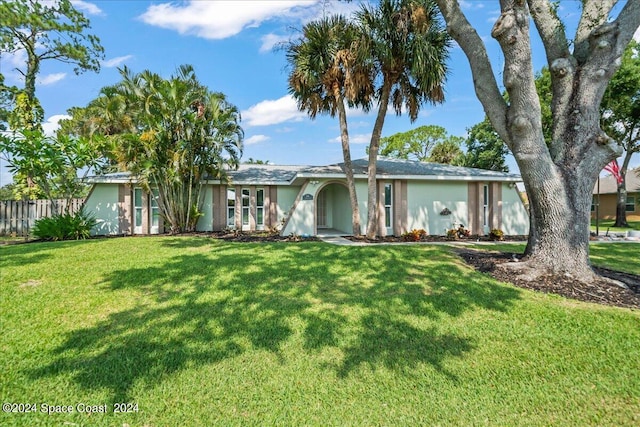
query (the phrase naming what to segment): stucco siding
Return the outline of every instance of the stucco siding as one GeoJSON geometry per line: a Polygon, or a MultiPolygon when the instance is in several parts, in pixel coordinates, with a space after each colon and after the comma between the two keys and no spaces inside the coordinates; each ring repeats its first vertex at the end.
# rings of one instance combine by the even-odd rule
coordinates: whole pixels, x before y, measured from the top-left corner
{"type": "Polygon", "coordinates": [[[114,235],[121,234],[120,228],[119,205],[118,207],[119,191],[118,184],[107,184],[103,185],[95,185],[90,195],[85,203],[85,208],[87,212],[91,212],[95,216],[97,223],[92,230],[92,235],[114,235]]]}
{"type": "Polygon", "coordinates": [[[427,182],[407,182],[407,226],[408,230],[417,229],[425,229],[429,235],[443,235],[449,229],[462,223],[466,226],[468,222],[468,208],[467,204],[468,190],[467,183],[427,182]],[[446,208],[451,211],[451,215],[439,215],[446,208]]]}
{"type": "Polygon", "coordinates": [[[501,228],[504,233],[508,235],[527,235],[529,232],[529,217],[527,212],[516,187],[510,188],[508,184],[502,184],[502,224],[501,228]]]}
{"type": "Polygon", "coordinates": [[[202,207],[202,211],[203,215],[198,219],[196,226],[196,230],[202,232],[206,232],[213,231],[213,211],[214,207],[213,202],[213,186],[209,185],[205,185],[201,190],[204,194],[202,207]]]}

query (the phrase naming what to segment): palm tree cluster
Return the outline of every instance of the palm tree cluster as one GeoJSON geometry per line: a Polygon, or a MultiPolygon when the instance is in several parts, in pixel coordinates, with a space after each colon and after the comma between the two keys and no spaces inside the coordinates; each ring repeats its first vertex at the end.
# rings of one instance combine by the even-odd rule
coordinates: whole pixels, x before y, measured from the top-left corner
{"type": "Polygon", "coordinates": [[[307,112],[313,119],[320,113],[339,118],[345,169],[351,201],[354,234],[360,234],[359,214],[350,156],[346,106],[359,107],[367,111],[376,103],[378,110],[369,147],[367,237],[375,237],[378,233],[376,165],[382,129],[389,105],[399,116],[405,109],[411,121],[415,121],[422,105],[426,103],[439,103],[444,101],[443,87],[447,74],[446,66],[450,42],[437,7],[432,0],[381,0],[377,6],[363,5],[352,21],[340,15],[327,16],[309,23],[302,30],[301,37],[287,44],[287,59],[290,66],[289,85],[290,92],[297,101],[299,109],[307,112]]]}
{"type": "Polygon", "coordinates": [[[147,70],[140,73],[134,73],[126,67],[120,70],[122,81],[115,85],[103,88],[99,96],[85,108],[73,112],[74,119],[62,125],[63,131],[90,136],[102,147],[119,169],[131,172],[147,190],[158,188],[158,205],[162,216],[173,233],[193,231],[201,214],[203,199],[202,184],[205,179],[225,179],[225,171],[238,166],[242,151],[243,130],[240,126],[240,116],[236,107],[228,102],[223,94],[211,91],[199,82],[192,67],[184,64],[178,68],[176,74],[167,79],[147,70]]]}

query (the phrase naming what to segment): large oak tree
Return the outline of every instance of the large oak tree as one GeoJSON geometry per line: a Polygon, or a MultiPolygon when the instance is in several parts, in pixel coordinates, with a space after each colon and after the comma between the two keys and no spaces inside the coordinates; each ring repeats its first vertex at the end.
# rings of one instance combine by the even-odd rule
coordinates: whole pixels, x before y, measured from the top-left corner
{"type": "Polygon", "coordinates": [[[581,17],[575,35],[568,37],[552,0],[500,0],[501,15],[493,27],[492,36],[499,42],[504,58],[503,83],[508,93],[509,102],[502,96],[483,41],[466,17],[457,0],[436,0],[447,22],[447,29],[466,54],[471,67],[476,93],[493,126],[512,152],[520,169],[530,202],[530,234],[526,252],[528,261],[519,264],[529,278],[544,273],[568,275],[587,282],[595,277],[589,261],[589,233],[592,190],[598,175],[604,166],[619,155],[620,147],[600,126],[600,105],[609,81],[620,66],[622,54],[640,24],[640,1],[629,1],[612,16],[616,0],[583,0],[581,17]],[[543,41],[552,82],[552,111],[553,121],[550,145],[546,144],[543,131],[540,101],[536,92],[535,79],[532,63],[531,22],[543,41]]]}

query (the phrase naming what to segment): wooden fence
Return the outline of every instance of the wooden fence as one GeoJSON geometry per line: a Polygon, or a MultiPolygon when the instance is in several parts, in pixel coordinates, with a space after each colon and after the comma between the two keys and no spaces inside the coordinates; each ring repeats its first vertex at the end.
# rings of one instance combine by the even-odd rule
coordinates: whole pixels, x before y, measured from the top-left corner
{"type": "MultiPolygon", "coordinates": [[[[38,219],[52,216],[52,204],[55,203],[57,213],[64,213],[67,206],[67,199],[58,199],[53,201],[49,200],[9,201],[0,201],[0,235],[28,236],[33,226],[38,219]]],[[[84,202],[84,198],[70,199],[69,212],[74,213],[80,210],[84,202]]]]}

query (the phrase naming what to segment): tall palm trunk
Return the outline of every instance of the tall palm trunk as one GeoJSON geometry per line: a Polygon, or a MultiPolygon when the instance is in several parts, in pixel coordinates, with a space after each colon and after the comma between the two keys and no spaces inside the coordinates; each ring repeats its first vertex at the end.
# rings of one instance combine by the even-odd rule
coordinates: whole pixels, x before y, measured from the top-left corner
{"type": "Polygon", "coordinates": [[[334,84],[333,90],[340,124],[341,138],[344,166],[352,213],[352,234],[358,236],[362,234],[361,229],[359,208],[358,203],[353,170],[350,152],[349,138],[346,111],[344,104],[344,99],[337,84],[334,84]]]}
{"type": "Polygon", "coordinates": [[[382,129],[384,124],[392,86],[389,78],[386,75],[384,78],[378,112],[372,134],[369,148],[368,171],[368,215],[366,237],[372,239],[379,235],[378,224],[378,213],[377,174],[377,159],[382,129]]]}

